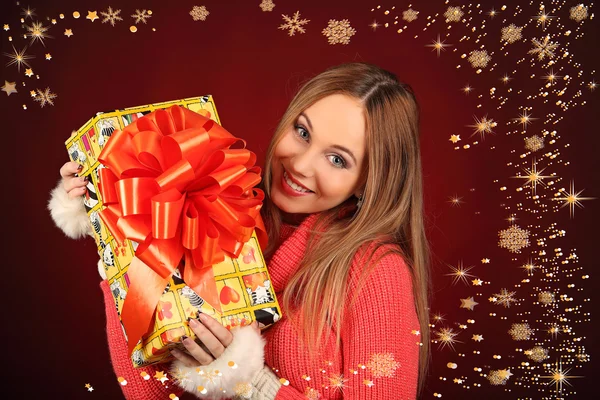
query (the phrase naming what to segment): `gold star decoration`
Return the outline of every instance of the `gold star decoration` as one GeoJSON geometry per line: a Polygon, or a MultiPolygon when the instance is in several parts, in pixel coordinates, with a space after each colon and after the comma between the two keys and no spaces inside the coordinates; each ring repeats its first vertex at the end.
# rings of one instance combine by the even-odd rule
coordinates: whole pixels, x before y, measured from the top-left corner
{"type": "Polygon", "coordinates": [[[375,19],[369,26],[374,30],[372,31],[376,31],[376,30],[380,25],[380,23],[379,25],[375,19]]]}
{"type": "Polygon", "coordinates": [[[157,371],[153,377],[162,383],[163,383],[168,379],[164,371],[157,371]]]}
{"type": "Polygon", "coordinates": [[[467,83],[467,85],[461,89],[464,93],[468,95],[473,89],[474,88],[470,87],[467,83]]]}
{"type": "Polygon", "coordinates": [[[19,72],[21,65],[25,65],[27,67],[31,67],[27,61],[31,59],[36,57],[32,56],[26,54],[26,47],[21,50],[22,51],[17,51],[13,45],[13,54],[7,53],[2,53],[6,56],[11,60],[5,65],[8,66],[16,64],[19,72]]]}
{"type": "Polygon", "coordinates": [[[4,30],[6,31],[10,30],[9,24],[4,24],[3,27],[4,30]]]}
{"type": "Polygon", "coordinates": [[[97,15],[97,11],[89,11],[88,9],[88,15],[87,13],[86,19],[88,19],[92,22],[93,22],[97,19],[99,19],[99,17],[97,15]]]}
{"type": "Polygon", "coordinates": [[[545,176],[541,174],[545,169],[545,168],[539,171],[537,169],[537,165],[535,159],[532,162],[532,169],[522,168],[526,175],[522,176],[512,176],[512,178],[525,179],[526,181],[522,186],[530,185],[533,194],[537,193],[536,192],[537,184],[545,185],[541,180],[552,177],[550,176],[545,176]]]}
{"type": "Polygon", "coordinates": [[[26,69],[25,74],[25,75],[29,77],[33,76],[33,74],[34,74],[32,69],[30,68],[28,69],[26,69]]]}
{"type": "Polygon", "coordinates": [[[537,39],[532,39],[532,44],[535,46],[527,52],[530,54],[537,54],[537,57],[540,61],[547,57],[551,59],[554,55],[554,51],[559,47],[558,43],[550,42],[550,36],[547,36],[541,41],[537,39]]]}
{"type": "Polygon", "coordinates": [[[457,283],[460,279],[465,285],[468,285],[468,278],[475,277],[467,272],[475,267],[471,266],[464,268],[461,260],[456,268],[452,265],[448,265],[453,272],[444,275],[449,276],[453,276],[453,285],[457,283]]]}
{"type": "Polygon", "coordinates": [[[510,308],[511,303],[515,303],[517,300],[514,299],[514,294],[515,296],[516,292],[508,292],[508,290],[504,288],[502,288],[499,294],[494,294],[495,301],[493,301],[497,304],[503,305],[506,308],[510,308]]]}
{"type": "Polygon", "coordinates": [[[374,384],[372,380],[364,379],[363,382],[364,385],[368,387],[372,387],[374,384]]]}
{"type": "Polygon", "coordinates": [[[485,264],[489,264],[490,263],[490,259],[486,258],[485,258],[481,260],[481,263],[485,264]]]}
{"type": "Polygon", "coordinates": [[[523,27],[519,27],[513,24],[511,24],[501,29],[501,41],[504,41],[508,43],[513,43],[521,39],[522,35],[521,30],[522,32],[523,27]]]}
{"type": "Polygon", "coordinates": [[[49,27],[43,26],[43,24],[39,22],[33,22],[31,26],[26,26],[27,31],[26,36],[31,38],[30,45],[34,43],[38,39],[42,44],[45,47],[44,39],[51,38],[46,32],[48,31],[49,27]]]}
{"type": "Polygon", "coordinates": [[[563,383],[570,386],[569,379],[578,378],[582,378],[582,376],[574,376],[568,375],[571,369],[572,368],[563,369],[562,360],[560,361],[556,361],[554,368],[549,371],[550,374],[546,376],[538,376],[541,378],[550,379],[549,385],[554,383],[556,387],[555,389],[557,394],[561,393],[563,388],[563,383]]]}
{"type": "Polygon", "coordinates": [[[526,271],[528,275],[529,276],[533,275],[533,272],[540,266],[535,265],[533,261],[529,260],[528,263],[525,264],[520,267],[526,271]]]}
{"type": "Polygon", "coordinates": [[[544,28],[545,28],[546,23],[549,23],[551,19],[555,18],[554,16],[547,14],[543,9],[538,15],[533,17],[537,22],[538,26],[541,24],[543,29],[544,28]]]}
{"type": "Polygon", "coordinates": [[[5,84],[2,86],[1,90],[4,91],[9,97],[12,93],[16,93],[18,92],[16,89],[16,83],[14,82],[9,82],[5,80],[5,84]]]}
{"type": "Polygon", "coordinates": [[[472,296],[471,297],[464,299],[460,299],[461,303],[460,308],[465,308],[470,310],[473,311],[475,306],[480,303],[475,302],[472,296]]]}
{"type": "Polygon", "coordinates": [[[564,189],[561,189],[557,195],[564,194],[564,197],[560,197],[555,199],[555,200],[564,202],[560,208],[565,207],[563,206],[569,205],[570,213],[570,217],[573,218],[574,214],[575,206],[583,208],[581,201],[590,200],[595,199],[591,197],[582,197],[578,196],[586,189],[579,190],[581,191],[576,192],[574,188],[574,181],[571,181],[570,186],[570,192],[568,192],[564,189]]]}
{"type": "Polygon", "coordinates": [[[51,60],[52,58],[51,54],[50,53],[46,53],[45,55],[45,59],[47,60],[51,60]]]}
{"type": "Polygon", "coordinates": [[[340,21],[332,19],[330,19],[326,28],[322,30],[322,34],[327,37],[330,45],[341,44],[346,45],[350,43],[350,38],[356,33],[355,29],[351,27],[349,20],[345,19],[340,21]]]}
{"type": "Polygon", "coordinates": [[[472,340],[475,341],[480,342],[485,339],[483,337],[481,334],[480,334],[475,334],[472,336],[472,340]]]}
{"type": "Polygon", "coordinates": [[[517,121],[521,123],[523,127],[524,132],[525,131],[527,126],[531,123],[531,121],[535,120],[538,118],[533,118],[532,119],[531,114],[530,115],[526,109],[518,118],[513,118],[513,121],[517,121]]]}
{"type": "Polygon", "coordinates": [[[453,207],[457,206],[461,206],[459,205],[462,204],[462,197],[457,197],[459,196],[455,195],[454,196],[449,198],[448,202],[450,202],[451,203],[453,207]]]}
{"type": "Polygon", "coordinates": [[[35,90],[31,90],[30,93],[31,97],[35,97],[37,96],[37,92],[35,90]]]}
{"type": "Polygon", "coordinates": [[[103,23],[109,22],[114,28],[116,21],[120,21],[124,20],[120,17],[120,14],[121,10],[114,10],[110,7],[108,7],[107,11],[101,12],[100,13],[102,17],[103,17],[102,22],[103,23]]]}
{"type": "Polygon", "coordinates": [[[517,225],[513,225],[507,229],[499,231],[499,247],[508,249],[511,253],[520,253],[522,248],[530,246],[529,235],[529,231],[522,229],[517,225]]]}
{"type": "Polygon", "coordinates": [[[264,12],[268,12],[272,11],[275,6],[276,6],[273,2],[272,0],[262,0],[262,1],[259,6],[262,10],[264,12]]]}
{"type": "Polygon", "coordinates": [[[438,331],[434,331],[435,338],[433,341],[437,343],[438,341],[440,344],[440,350],[447,346],[454,350],[454,344],[458,342],[455,338],[458,334],[454,332],[452,328],[442,328],[438,331]]]}
{"type": "Polygon", "coordinates": [[[302,33],[306,32],[303,26],[307,24],[311,20],[304,19],[300,19],[300,12],[296,11],[293,15],[293,17],[290,17],[287,15],[282,14],[282,18],[284,19],[285,23],[279,26],[277,29],[288,30],[288,36],[294,36],[296,32],[302,33]]]}
{"type": "Polygon", "coordinates": [[[330,383],[330,387],[335,391],[343,392],[343,390],[348,386],[344,384],[349,380],[348,378],[344,378],[342,374],[334,374],[329,377],[328,378],[330,383]]]}
{"type": "Polygon", "coordinates": [[[554,81],[562,76],[556,74],[553,69],[550,69],[549,73],[546,75],[542,76],[542,79],[544,79],[548,81],[548,84],[550,84],[554,83],[554,81]]]}
{"type": "Polygon", "coordinates": [[[197,20],[205,21],[207,17],[210,13],[205,6],[194,6],[190,12],[189,13],[194,21],[199,21],[197,20]]]}
{"type": "Polygon", "coordinates": [[[87,392],[92,392],[94,390],[92,386],[90,386],[92,385],[88,383],[84,385],[86,386],[84,387],[89,391],[87,392]]]}
{"type": "Polygon", "coordinates": [[[407,9],[409,10],[403,11],[403,20],[408,21],[406,22],[411,22],[417,19],[417,17],[419,12],[414,10],[411,8],[407,9]]]}
{"type": "Polygon", "coordinates": [[[504,84],[508,83],[512,78],[506,74],[501,78],[501,79],[504,84]]]}
{"type": "Polygon", "coordinates": [[[445,41],[440,41],[440,38],[438,33],[437,37],[437,40],[432,40],[432,44],[424,45],[427,47],[431,47],[434,49],[431,51],[437,51],[437,55],[439,58],[441,50],[442,51],[446,51],[445,48],[453,45],[449,44],[445,44],[445,41]]]}
{"type": "Polygon", "coordinates": [[[476,128],[471,136],[478,134],[480,133],[482,140],[485,139],[485,134],[490,133],[494,133],[493,128],[497,126],[497,123],[492,119],[488,119],[486,114],[481,120],[474,115],[475,124],[468,126],[472,128],[476,128]]]}
{"type": "Polygon", "coordinates": [[[65,36],[70,37],[74,34],[73,33],[72,29],[65,29],[64,34],[65,36]]]}
{"type": "Polygon", "coordinates": [[[475,286],[481,286],[483,282],[483,281],[479,279],[476,279],[472,280],[472,285],[475,286]]]}
{"type": "Polygon", "coordinates": [[[460,135],[451,135],[450,139],[449,139],[452,143],[456,143],[461,140],[460,137],[460,135]]]}

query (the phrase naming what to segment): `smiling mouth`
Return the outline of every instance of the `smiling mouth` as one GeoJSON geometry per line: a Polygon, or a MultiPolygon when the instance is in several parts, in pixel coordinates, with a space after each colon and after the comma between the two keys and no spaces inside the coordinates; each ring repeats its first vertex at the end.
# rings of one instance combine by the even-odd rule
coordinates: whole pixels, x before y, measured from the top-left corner
{"type": "Polygon", "coordinates": [[[304,187],[299,185],[292,181],[289,175],[285,169],[283,171],[283,175],[284,179],[289,186],[296,191],[302,193],[314,193],[314,192],[304,187]]]}

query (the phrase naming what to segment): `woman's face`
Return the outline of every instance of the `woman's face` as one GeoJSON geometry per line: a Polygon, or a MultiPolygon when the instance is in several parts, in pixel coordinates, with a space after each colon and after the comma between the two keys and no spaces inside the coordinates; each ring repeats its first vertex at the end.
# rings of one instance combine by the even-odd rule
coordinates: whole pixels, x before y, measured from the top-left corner
{"type": "Polygon", "coordinates": [[[320,100],[302,112],[288,129],[274,150],[272,165],[271,199],[276,206],[286,213],[295,214],[308,214],[330,209],[342,203],[350,197],[361,193],[360,179],[365,153],[365,120],[362,105],[354,98],[340,94],[334,94],[320,100]]]}

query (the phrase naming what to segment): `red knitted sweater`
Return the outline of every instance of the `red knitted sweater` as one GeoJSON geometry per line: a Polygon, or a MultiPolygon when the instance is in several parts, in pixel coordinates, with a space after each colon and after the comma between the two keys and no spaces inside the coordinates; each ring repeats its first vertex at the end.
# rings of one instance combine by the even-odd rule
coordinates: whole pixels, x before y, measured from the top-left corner
{"type": "MultiPolygon", "coordinates": [[[[385,400],[416,399],[419,351],[419,326],[414,303],[411,274],[401,257],[392,253],[383,257],[371,273],[367,284],[363,285],[357,301],[347,313],[343,323],[341,335],[342,347],[341,355],[334,357],[334,339],[327,340],[319,352],[320,356],[313,364],[284,312],[282,319],[262,333],[267,341],[265,349],[265,363],[274,370],[277,375],[288,380],[290,385],[280,387],[275,400],[316,399],[360,399],[385,400]]],[[[139,400],[168,399],[170,394],[181,395],[182,390],[172,384],[167,387],[154,378],[155,372],[168,369],[161,365],[135,369],[127,356],[127,348],[107,282],[101,284],[104,293],[107,313],[107,330],[113,366],[116,374],[127,379],[128,384],[122,387],[126,398],[139,400]],[[139,375],[144,371],[152,377],[146,381],[139,375]]],[[[306,218],[298,228],[282,224],[281,237],[282,243],[268,263],[272,286],[278,296],[282,296],[283,290],[306,250],[308,231],[316,219],[317,213],[306,218]]],[[[350,271],[349,284],[351,289],[355,289],[362,266],[356,257],[350,271]]],[[[375,253],[375,258],[388,247],[382,246],[375,253]]]]}

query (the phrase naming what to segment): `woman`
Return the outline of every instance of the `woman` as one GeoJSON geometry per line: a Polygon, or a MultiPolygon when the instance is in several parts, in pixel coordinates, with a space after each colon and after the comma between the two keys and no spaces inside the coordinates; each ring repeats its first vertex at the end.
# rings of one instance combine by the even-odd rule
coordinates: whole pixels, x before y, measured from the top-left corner
{"type": "MultiPolygon", "coordinates": [[[[428,248],[423,223],[422,180],[419,146],[418,107],[412,91],[392,74],[375,66],[363,63],[351,63],[330,68],[305,84],[291,102],[276,131],[267,152],[262,186],[266,195],[261,213],[268,229],[269,245],[264,251],[274,289],[280,301],[285,316],[261,334],[255,325],[230,332],[212,319],[190,321],[190,325],[206,349],[189,339],[183,341],[188,353],[176,352],[171,371],[181,387],[201,398],[226,398],[235,395],[255,399],[415,399],[425,375],[429,342],[428,319],[428,248]],[[219,369],[215,384],[205,374],[219,369]],[[234,369],[228,367],[228,360],[241,360],[234,369]]],[[[112,360],[117,376],[127,376],[128,384],[122,388],[127,398],[159,399],[178,392],[153,379],[146,381],[139,377],[142,370],[153,376],[161,365],[133,370],[106,280],[101,283],[107,306],[108,334],[112,360]]],[[[61,170],[62,181],[54,191],[49,205],[54,221],[72,238],[90,231],[80,198],[85,192],[86,181],[75,176],[77,163],[66,163],[61,170]]]]}

